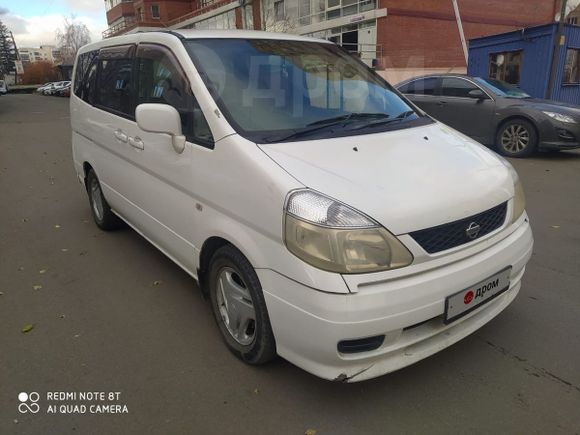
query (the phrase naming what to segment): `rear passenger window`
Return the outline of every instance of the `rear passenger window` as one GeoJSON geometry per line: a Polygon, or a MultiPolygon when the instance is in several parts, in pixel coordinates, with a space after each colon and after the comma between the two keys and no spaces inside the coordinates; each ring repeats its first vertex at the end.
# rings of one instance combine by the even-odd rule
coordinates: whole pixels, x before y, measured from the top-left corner
{"type": "Polygon", "coordinates": [[[97,100],[100,106],[114,112],[134,118],[135,112],[135,107],[132,94],[132,59],[101,59],[99,62],[99,76],[97,94],[97,100]]]}
{"type": "Polygon", "coordinates": [[[412,81],[406,84],[399,88],[399,91],[404,94],[427,95],[435,95],[436,88],[437,82],[437,78],[432,77],[430,78],[420,79],[412,81]]]}
{"type": "Polygon", "coordinates": [[[192,92],[188,81],[173,54],[165,47],[149,44],[140,44],[137,51],[137,99],[136,104],[149,103],[158,103],[171,105],[178,111],[181,117],[182,131],[189,141],[199,143],[203,145],[213,145],[213,138],[209,126],[192,92]]]}

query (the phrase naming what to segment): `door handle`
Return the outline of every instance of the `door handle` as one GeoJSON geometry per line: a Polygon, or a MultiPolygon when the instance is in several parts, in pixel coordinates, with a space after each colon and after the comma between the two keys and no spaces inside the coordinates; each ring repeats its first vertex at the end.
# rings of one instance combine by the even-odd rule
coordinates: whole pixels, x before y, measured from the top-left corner
{"type": "Polygon", "coordinates": [[[445,101],[440,101],[436,104],[439,106],[443,106],[447,104],[447,102],[445,101]]]}
{"type": "Polygon", "coordinates": [[[144,144],[142,140],[138,137],[128,137],[129,143],[132,147],[142,150],[144,149],[144,144]]]}
{"type": "Polygon", "coordinates": [[[128,140],[128,136],[122,130],[118,129],[116,130],[115,130],[114,134],[116,138],[117,139],[122,142],[126,143],[128,140]]]}

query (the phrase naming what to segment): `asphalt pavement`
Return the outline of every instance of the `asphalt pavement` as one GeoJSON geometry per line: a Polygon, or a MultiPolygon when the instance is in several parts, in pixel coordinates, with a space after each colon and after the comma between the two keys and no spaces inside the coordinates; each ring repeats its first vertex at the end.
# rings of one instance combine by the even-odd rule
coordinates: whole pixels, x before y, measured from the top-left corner
{"type": "Polygon", "coordinates": [[[513,162],[523,181],[536,244],[518,299],[492,322],[452,347],[406,369],[363,383],[343,384],[320,380],[281,359],[267,366],[250,367],[237,360],[223,344],[207,303],[190,277],[131,229],[103,233],[92,222],[87,198],[75,176],[71,156],[68,99],[30,95],[0,96],[0,434],[302,434],[311,429],[318,434],[580,434],[580,151],[544,154],[513,162]],[[78,393],[117,392],[113,402],[120,408],[83,412],[73,404],[107,404],[94,394],[91,401],[79,401],[78,393]],[[48,412],[47,393],[77,393],[53,402],[56,413],[48,412]],[[34,414],[34,396],[21,403],[19,393],[38,392],[40,411],[34,414]]]}

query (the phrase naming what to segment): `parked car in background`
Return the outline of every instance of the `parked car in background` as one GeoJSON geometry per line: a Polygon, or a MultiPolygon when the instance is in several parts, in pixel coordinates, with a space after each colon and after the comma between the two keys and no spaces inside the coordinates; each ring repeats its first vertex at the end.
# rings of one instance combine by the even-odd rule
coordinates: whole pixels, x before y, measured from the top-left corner
{"type": "Polygon", "coordinates": [[[366,65],[329,41],[268,32],[183,30],[171,32],[147,32],[111,38],[81,47],[75,63],[73,93],[70,100],[73,163],[80,183],[87,194],[94,221],[102,230],[113,230],[123,219],[195,278],[209,295],[212,311],[227,348],[250,365],[265,363],[278,354],[319,377],[348,383],[379,376],[426,358],[474,332],[502,311],[515,299],[534,244],[521,183],[511,164],[492,151],[422,113],[366,65]]]}
{"type": "Polygon", "coordinates": [[[7,94],[8,90],[8,88],[4,80],[0,80],[0,94],[3,95],[7,94]]]}
{"type": "Polygon", "coordinates": [[[564,103],[533,98],[517,87],[496,79],[447,74],[417,77],[400,83],[395,87],[414,103],[434,118],[486,145],[494,148],[503,155],[513,157],[527,157],[537,150],[559,150],[580,148],[580,107],[564,103]]]}
{"type": "Polygon", "coordinates": [[[58,82],[55,82],[43,88],[42,93],[44,95],[54,95],[61,89],[67,86],[70,86],[71,81],[62,81],[58,82]]]}
{"type": "Polygon", "coordinates": [[[70,95],[70,88],[71,86],[69,81],[67,85],[66,83],[64,86],[56,88],[53,92],[53,96],[54,95],[62,97],[69,97],[70,95]]]}
{"type": "Polygon", "coordinates": [[[55,83],[56,82],[47,82],[36,89],[36,92],[42,94],[43,94],[44,90],[46,89],[55,83]]]}

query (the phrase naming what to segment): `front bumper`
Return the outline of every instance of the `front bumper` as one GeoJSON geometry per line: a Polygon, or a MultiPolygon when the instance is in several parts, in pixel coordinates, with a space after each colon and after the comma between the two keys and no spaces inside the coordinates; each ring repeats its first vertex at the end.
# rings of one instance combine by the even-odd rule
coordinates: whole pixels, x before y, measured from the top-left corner
{"type": "MultiPolygon", "coordinates": [[[[483,326],[511,303],[519,291],[526,264],[532,253],[533,239],[529,223],[525,217],[520,225],[505,238],[475,254],[430,270],[364,283],[355,292],[347,294],[330,294],[313,290],[268,269],[256,270],[262,285],[279,355],[314,375],[331,380],[354,382],[379,376],[410,365],[451,345],[483,326]],[[493,300],[451,324],[445,326],[442,320],[445,298],[488,277],[510,265],[512,269],[509,290],[493,300]],[[337,345],[340,340],[357,339],[385,334],[385,340],[379,348],[368,352],[343,354],[338,351],[337,345]]],[[[349,277],[345,276],[345,280],[349,285],[349,277]]]]}
{"type": "Polygon", "coordinates": [[[542,151],[575,149],[580,148],[580,124],[563,123],[558,121],[551,120],[547,120],[539,124],[540,141],[537,148],[542,151]]]}

